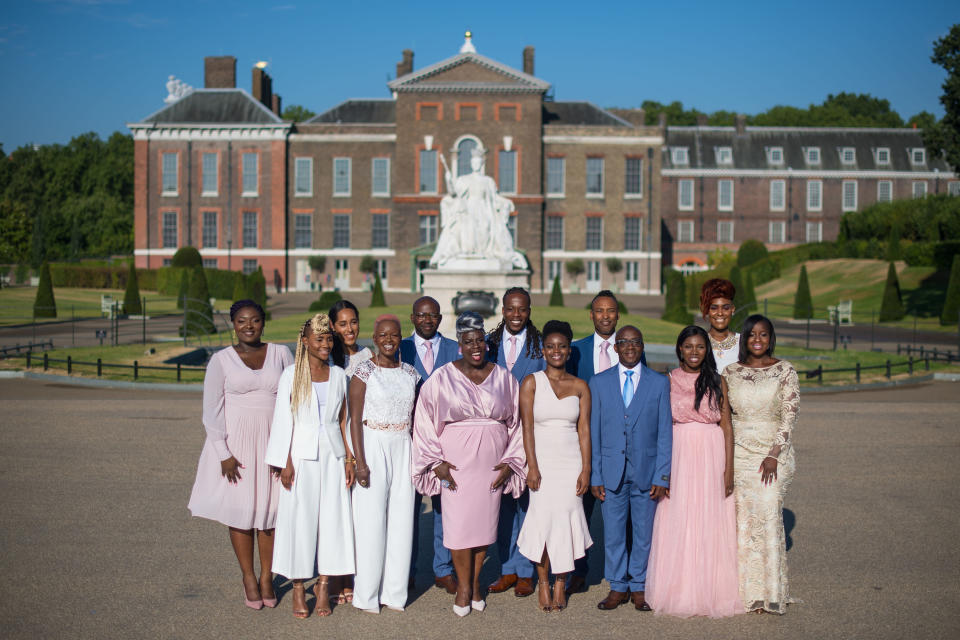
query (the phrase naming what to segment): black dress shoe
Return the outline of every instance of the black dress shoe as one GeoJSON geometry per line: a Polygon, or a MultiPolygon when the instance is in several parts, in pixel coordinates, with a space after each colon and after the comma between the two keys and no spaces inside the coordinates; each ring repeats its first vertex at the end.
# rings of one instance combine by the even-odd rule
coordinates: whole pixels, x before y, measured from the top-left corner
{"type": "Polygon", "coordinates": [[[611,590],[606,598],[599,603],[598,602],[597,608],[601,610],[611,610],[615,609],[622,604],[625,604],[630,598],[628,592],[622,592],[611,590]]]}

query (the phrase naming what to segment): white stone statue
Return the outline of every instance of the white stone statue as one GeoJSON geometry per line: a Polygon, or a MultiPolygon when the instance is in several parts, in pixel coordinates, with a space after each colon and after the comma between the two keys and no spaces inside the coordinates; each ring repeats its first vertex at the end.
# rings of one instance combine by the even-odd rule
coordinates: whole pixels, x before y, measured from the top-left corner
{"type": "Polygon", "coordinates": [[[447,194],[441,199],[441,232],[430,264],[441,269],[460,258],[475,259],[479,258],[496,260],[503,269],[519,268],[527,269],[526,257],[514,250],[513,240],[507,225],[515,207],[512,201],[498,194],[495,181],[484,174],[484,149],[477,147],[472,150],[470,159],[471,173],[460,176],[454,181],[446,159],[441,155],[445,171],[447,194]]]}
{"type": "Polygon", "coordinates": [[[168,95],[164,100],[165,103],[169,104],[178,100],[193,91],[193,87],[183,82],[172,75],[170,75],[166,84],[168,95]]]}

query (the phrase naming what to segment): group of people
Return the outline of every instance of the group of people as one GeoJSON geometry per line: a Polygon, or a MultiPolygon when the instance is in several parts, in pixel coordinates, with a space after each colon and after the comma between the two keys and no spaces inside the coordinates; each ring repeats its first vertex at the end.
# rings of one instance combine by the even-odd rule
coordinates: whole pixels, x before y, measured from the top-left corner
{"type": "Polygon", "coordinates": [[[413,335],[404,338],[399,318],[385,314],[374,321],[373,348],[359,348],[359,311],[345,299],[301,325],[294,357],[285,347],[263,342],[264,311],[251,300],[238,301],[230,311],[238,343],[213,355],[204,381],[203,422],[207,433],[189,506],[192,514],[225,523],[241,569],[246,606],[277,607],[273,573],[291,579],[293,615],[308,618],[305,582],[314,578],[315,616],[331,615],[333,601],[378,614],[382,606],[403,611],[414,582],[423,497],[433,501],[432,564],[435,585],[454,595],[453,610],[458,617],[486,609],[485,592],[536,596],[540,611],[563,611],[571,594],[585,590],[591,538],[589,524],[597,501],[603,518],[604,576],[611,589],[597,608],[609,611],[629,602],[638,610],[682,616],[726,616],[748,611],[783,613],[789,602],[782,503],[795,469],[791,435],[798,411],[798,380],[790,363],[774,358],[775,336],[772,321],[758,314],[745,319],[741,335],[730,330],[735,292],[729,280],[711,280],[702,287],[701,310],[710,328],[685,327],[675,344],[679,365],[666,376],[646,367],[643,333],[633,325],[619,326],[619,303],[612,291],[600,291],[590,305],[595,333],[575,342],[569,323],[551,320],[538,329],[531,319],[531,297],[523,288],[510,289],[502,297],[502,321],[488,333],[480,315],[465,311],[456,320],[456,341],[439,334],[442,317],[436,300],[423,296],[412,306],[413,335]],[[496,544],[501,572],[484,591],[479,574],[491,544],[496,544]],[[254,547],[259,551],[260,574],[255,573],[254,547]]]}

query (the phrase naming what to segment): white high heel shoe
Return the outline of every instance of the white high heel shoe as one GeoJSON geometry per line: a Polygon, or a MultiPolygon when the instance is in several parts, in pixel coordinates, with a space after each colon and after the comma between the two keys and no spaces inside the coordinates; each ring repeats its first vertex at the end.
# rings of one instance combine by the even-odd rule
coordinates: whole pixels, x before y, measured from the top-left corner
{"type": "Polygon", "coordinates": [[[471,600],[471,608],[480,612],[484,611],[486,607],[486,604],[485,600],[471,600]]]}
{"type": "Polygon", "coordinates": [[[469,614],[471,610],[471,606],[467,605],[468,606],[459,606],[454,603],[453,608],[454,613],[459,617],[464,617],[469,614]]]}

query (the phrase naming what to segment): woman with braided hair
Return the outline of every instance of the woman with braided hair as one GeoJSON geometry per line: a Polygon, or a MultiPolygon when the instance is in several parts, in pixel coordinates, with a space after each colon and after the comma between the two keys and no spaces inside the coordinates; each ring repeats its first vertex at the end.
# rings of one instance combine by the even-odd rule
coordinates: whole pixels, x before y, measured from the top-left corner
{"type": "Polygon", "coordinates": [[[276,606],[277,602],[272,583],[273,531],[276,518],[279,484],[264,459],[281,372],[294,360],[286,346],[262,342],[265,314],[261,306],[252,300],[239,300],[231,306],[230,315],[237,341],[234,346],[222,349],[211,357],[204,376],[202,421],[207,434],[188,507],[193,515],[221,522],[229,527],[230,540],[241,568],[245,604],[254,609],[276,606]],[[260,576],[256,575],[254,567],[254,537],[259,548],[260,576]]]}
{"type": "Polygon", "coordinates": [[[350,490],[354,477],[353,457],[350,451],[346,409],[347,379],[342,367],[328,363],[339,340],[326,314],[317,314],[302,325],[298,338],[295,363],[285,369],[279,380],[272,429],[265,460],[278,472],[282,486],[278,506],[274,563],[274,571],[293,580],[293,615],[299,619],[309,616],[303,582],[319,573],[314,589],[316,599],[314,610],[317,616],[328,616],[332,613],[329,601],[329,577],[354,573],[354,546],[350,490]]]}

